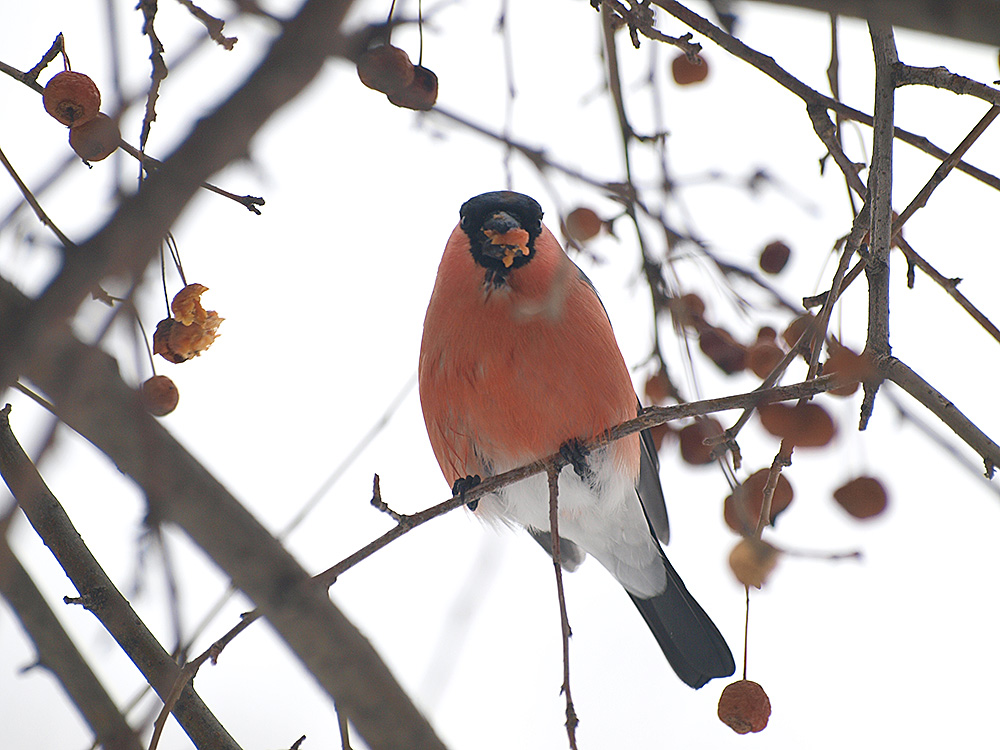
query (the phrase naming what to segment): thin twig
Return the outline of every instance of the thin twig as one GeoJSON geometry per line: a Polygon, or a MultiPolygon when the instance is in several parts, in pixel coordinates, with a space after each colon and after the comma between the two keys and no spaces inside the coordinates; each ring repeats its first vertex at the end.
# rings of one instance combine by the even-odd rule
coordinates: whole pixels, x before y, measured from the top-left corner
{"type": "Polygon", "coordinates": [[[569,640],[572,634],[568,618],[562,573],[561,544],[558,527],[558,484],[560,467],[550,464],[547,468],[547,478],[549,502],[549,517],[552,559],[555,572],[557,595],[560,613],[563,665],[563,681],[561,691],[565,697],[566,728],[569,747],[573,750],[577,750],[576,731],[578,720],[572,698],[570,684],[569,640]]]}

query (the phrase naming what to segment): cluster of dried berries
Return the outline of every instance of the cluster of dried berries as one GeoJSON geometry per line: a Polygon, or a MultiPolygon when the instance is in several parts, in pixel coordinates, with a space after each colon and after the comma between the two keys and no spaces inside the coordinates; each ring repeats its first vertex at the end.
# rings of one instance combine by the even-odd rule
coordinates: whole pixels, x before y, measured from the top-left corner
{"type": "MultiPolygon", "coordinates": [[[[153,337],[153,352],[176,364],[193,358],[208,349],[218,336],[218,329],[223,320],[215,311],[207,311],[201,306],[200,296],[209,289],[203,285],[194,283],[186,286],[176,294],[171,303],[171,316],[158,322],[153,337]]],[[[140,395],[148,411],[156,416],[165,416],[176,408],[179,398],[177,387],[167,376],[156,375],[143,383],[140,395]]]]}
{"type": "Polygon", "coordinates": [[[106,158],[118,148],[121,138],[117,122],[100,111],[101,97],[100,92],[93,80],[83,74],[67,70],[54,75],[45,86],[43,94],[43,103],[47,112],[58,121],[70,128],[69,142],[74,151],[85,161],[99,161],[106,158]]]}
{"type": "Polygon", "coordinates": [[[357,63],[358,76],[365,86],[385,94],[390,102],[399,107],[420,111],[430,110],[436,102],[438,90],[438,80],[436,74],[421,65],[414,65],[404,50],[389,44],[385,44],[370,48],[363,53],[357,63]]]}

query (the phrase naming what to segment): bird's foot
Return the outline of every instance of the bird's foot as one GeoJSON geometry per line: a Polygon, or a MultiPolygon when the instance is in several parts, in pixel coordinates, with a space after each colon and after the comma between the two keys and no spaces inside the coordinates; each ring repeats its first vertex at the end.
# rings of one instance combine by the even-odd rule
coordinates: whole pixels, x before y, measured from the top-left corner
{"type": "MultiPolygon", "coordinates": [[[[464,501],[465,493],[480,484],[482,480],[479,475],[471,475],[457,479],[452,487],[453,497],[460,497],[464,501]]],[[[468,502],[467,506],[471,511],[475,511],[478,506],[478,499],[468,502]]]]}
{"type": "Polygon", "coordinates": [[[594,475],[587,460],[590,452],[578,438],[572,438],[566,442],[560,447],[559,451],[561,455],[569,464],[573,466],[575,472],[584,482],[592,483],[594,475]]]}

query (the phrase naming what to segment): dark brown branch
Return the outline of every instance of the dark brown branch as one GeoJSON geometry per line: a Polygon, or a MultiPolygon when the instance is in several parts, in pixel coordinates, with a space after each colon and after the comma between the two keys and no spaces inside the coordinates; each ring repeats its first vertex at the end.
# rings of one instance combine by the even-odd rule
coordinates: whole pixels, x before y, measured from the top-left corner
{"type": "Polygon", "coordinates": [[[94,733],[96,741],[107,750],[142,750],[142,744],[86,661],[77,649],[29,575],[8,545],[4,534],[0,532],[0,593],[7,601],[37,650],[39,665],[53,674],[94,733]]]}
{"type": "MultiPolygon", "coordinates": [[[[875,61],[875,113],[872,156],[867,192],[870,209],[870,252],[865,269],[869,287],[868,302],[868,328],[865,352],[873,362],[879,363],[891,354],[889,339],[889,259],[892,235],[892,183],[893,169],[895,70],[898,60],[891,26],[873,24],[869,25],[875,61]]],[[[881,381],[874,378],[864,381],[864,397],[861,408],[860,429],[866,428],[881,381]]]]}
{"type": "MultiPolygon", "coordinates": [[[[38,344],[38,354],[29,361],[26,375],[46,393],[60,419],[103,452],[142,488],[158,519],[180,526],[256,605],[374,750],[405,748],[439,750],[443,746],[431,727],[409,700],[369,642],[364,638],[273,536],[142,407],[137,393],[121,380],[116,361],[102,350],[78,342],[64,323],[48,327],[38,344]]],[[[7,282],[0,282],[0,310],[16,312],[30,302],[7,282]]],[[[167,696],[180,672],[174,663],[161,689],[167,696]]]]}
{"type": "Polygon", "coordinates": [[[889,357],[883,364],[885,377],[903,389],[928,409],[983,458],[986,478],[991,478],[997,466],[1000,466],[1000,447],[970,420],[951,402],[904,363],[894,357],[889,357]]]}
{"type": "MultiPolygon", "coordinates": [[[[834,111],[842,117],[872,126],[873,122],[872,116],[848,106],[808,86],[777,64],[774,59],[753,49],[710,22],[674,0],[653,0],[653,2],[736,57],[745,61],[803,100],[808,105],[818,105],[834,111]]],[[[924,137],[896,127],[894,131],[895,137],[939,159],[944,159],[948,154],[924,137]]],[[[956,168],[1000,191],[1000,178],[962,161],[956,168]]]]}
{"type": "MultiPolygon", "coordinates": [[[[59,502],[45,485],[33,464],[17,442],[11,430],[8,409],[0,413],[0,473],[28,520],[55,557],[80,594],[73,602],[79,603],[96,616],[162,699],[166,700],[180,670],[178,666],[135,613],[86,545],[59,502]]],[[[197,748],[205,750],[220,748],[240,749],[236,743],[191,687],[187,686],[174,708],[174,716],[197,748]]]]}
{"type": "Polygon", "coordinates": [[[996,0],[884,0],[768,0],[766,2],[847,16],[903,27],[936,35],[943,35],[994,46],[1000,46],[1000,14],[996,0]]]}
{"type": "Polygon", "coordinates": [[[347,43],[339,31],[352,0],[309,0],[287,24],[249,80],[208,116],[198,121],[192,132],[156,172],[147,178],[139,192],[123,201],[104,227],[71,258],[37,301],[14,316],[0,317],[0,387],[13,382],[34,350],[44,330],[73,313],[88,291],[109,273],[137,279],[156,255],[160,242],[202,183],[211,175],[248,153],[250,141],[271,115],[300,93],[318,74],[330,54],[346,52],[347,43]]]}
{"type": "Polygon", "coordinates": [[[1000,90],[960,75],[952,73],[945,67],[926,68],[901,64],[897,66],[896,76],[897,86],[914,85],[924,85],[947,90],[957,94],[974,96],[995,105],[1000,105],[1000,90]]]}

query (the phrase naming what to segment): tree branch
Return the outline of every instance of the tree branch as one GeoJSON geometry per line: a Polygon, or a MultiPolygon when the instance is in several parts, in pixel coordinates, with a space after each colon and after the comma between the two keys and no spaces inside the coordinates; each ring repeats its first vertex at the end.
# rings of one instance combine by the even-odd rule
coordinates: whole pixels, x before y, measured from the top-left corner
{"type": "MultiPolygon", "coordinates": [[[[889,262],[892,234],[892,186],[893,166],[895,69],[898,59],[891,26],[871,23],[869,27],[875,59],[875,112],[872,157],[867,192],[871,212],[869,255],[865,269],[869,288],[868,303],[868,330],[865,351],[877,368],[891,353],[889,338],[889,262]]],[[[881,380],[874,378],[864,381],[864,397],[861,408],[860,429],[865,428],[871,415],[875,399],[881,380]]]]}
{"type": "MultiPolygon", "coordinates": [[[[116,361],[101,349],[78,342],[65,322],[46,329],[37,343],[37,354],[28,363],[27,376],[47,393],[60,419],[103,452],[142,488],[159,520],[180,526],[256,605],[374,750],[441,750],[443,744],[400,687],[374,649],[272,535],[142,407],[138,394],[121,380],[116,361]]],[[[0,311],[26,307],[30,302],[8,282],[0,281],[0,311]]],[[[169,691],[179,671],[175,663],[162,695],[169,691]]]]}
{"type": "MultiPolygon", "coordinates": [[[[142,744],[86,661],[80,653],[46,602],[44,597],[7,543],[5,534],[0,533],[0,593],[6,600],[35,646],[38,656],[38,665],[48,670],[54,675],[95,735],[95,740],[106,750],[142,750],[142,744]]],[[[3,429],[0,440],[5,442],[9,432],[3,429]]],[[[6,425],[6,409],[0,419],[0,425],[6,425]]],[[[0,447],[0,455],[6,456],[6,450],[0,447]]]]}
{"type": "MultiPolygon", "coordinates": [[[[654,4],[658,5],[690,27],[710,39],[731,54],[753,66],[804,101],[808,105],[819,105],[835,112],[844,118],[872,126],[874,122],[872,116],[848,106],[808,86],[779,65],[774,59],[751,48],[675,0],[653,0],[654,4]]],[[[944,159],[948,153],[930,142],[927,138],[896,127],[894,131],[895,137],[939,159],[944,159]]],[[[1000,178],[962,161],[957,165],[958,169],[1000,191],[1000,178]]]]}
{"type": "MultiPolygon", "coordinates": [[[[0,412],[0,473],[28,520],[75,586],[80,596],[75,601],[94,614],[136,666],[161,699],[166,700],[180,670],[178,666],[137,615],[105,572],[82,539],[61,505],[48,488],[12,433],[9,418],[9,408],[0,412]]],[[[176,703],[174,716],[197,748],[208,750],[224,748],[239,750],[239,746],[189,685],[176,703]]]]}

